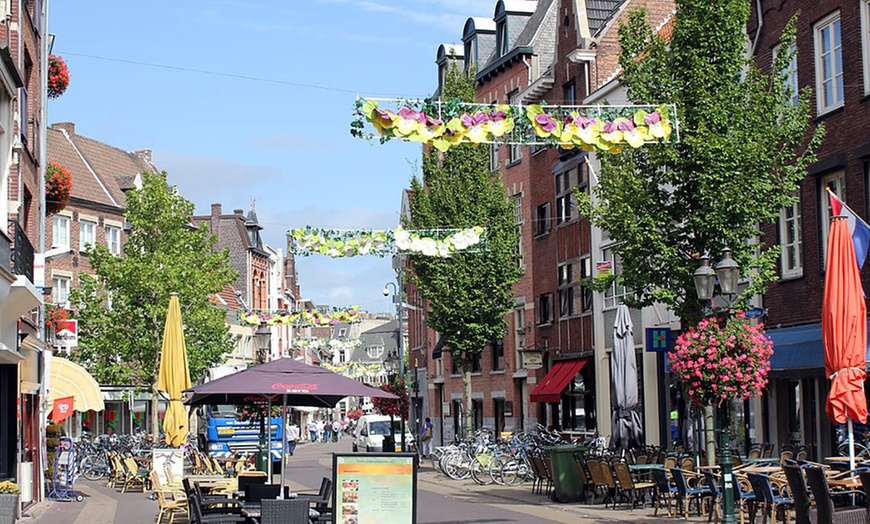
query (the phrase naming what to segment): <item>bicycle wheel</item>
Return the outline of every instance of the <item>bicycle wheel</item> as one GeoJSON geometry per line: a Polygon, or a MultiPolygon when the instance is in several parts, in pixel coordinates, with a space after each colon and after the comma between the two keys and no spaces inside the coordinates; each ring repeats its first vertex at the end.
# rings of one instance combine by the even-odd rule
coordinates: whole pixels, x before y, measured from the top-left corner
{"type": "Polygon", "coordinates": [[[492,454],[478,455],[470,464],[470,475],[474,482],[480,485],[487,485],[492,484],[494,480],[490,473],[490,465],[495,460],[492,454]]]}
{"type": "Polygon", "coordinates": [[[463,453],[453,455],[443,464],[445,471],[450,478],[457,480],[463,480],[468,478],[471,474],[471,463],[473,459],[468,454],[463,453]]]}
{"type": "Polygon", "coordinates": [[[82,476],[88,480],[95,481],[100,480],[108,469],[108,465],[102,457],[89,455],[83,458],[80,464],[80,472],[82,476]]]}

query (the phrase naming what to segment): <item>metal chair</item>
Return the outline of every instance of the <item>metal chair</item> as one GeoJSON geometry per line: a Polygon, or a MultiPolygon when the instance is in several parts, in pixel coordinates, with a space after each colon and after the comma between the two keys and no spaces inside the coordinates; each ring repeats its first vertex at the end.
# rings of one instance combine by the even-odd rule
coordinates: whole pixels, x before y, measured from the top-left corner
{"type": "MultiPolygon", "coordinates": [[[[784,510],[789,506],[793,505],[793,501],[789,498],[774,493],[772,485],[768,476],[756,473],[748,473],[747,476],[753,488],[757,501],[764,503],[764,508],[762,518],[762,524],[766,522],[769,516],[773,513],[773,520],[776,521],[776,516],[781,510],[784,510]]],[[[783,521],[787,521],[787,514],[783,511],[783,521]]]]}
{"type": "Polygon", "coordinates": [[[677,501],[683,515],[687,516],[691,505],[691,501],[695,500],[698,510],[698,514],[702,513],[701,508],[701,499],[706,496],[711,496],[710,491],[697,487],[690,487],[686,478],[686,472],[678,468],[671,468],[670,472],[677,489],[677,501]]]}
{"type": "Polygon", "coordinates": [[[753,491],[745,491],[741,480],[735,475],[733,484],[734,488],[734,497],[740,513],[740,520],[741,524],[745,524],[745,514],[748,510],[750,522],[754,522],[755,518],[758,501],[753,491]]]}
{"type": "Polygon", "coordinates": [[[263,499],[261,503],[260,524],[309,524],[310,520],[309,504],[308,500],[302,499],[263,499]]]}
{"type": "Polygon", "coordinates": [[[716,517],[716,522],[718,522],[721,517],[718,506],[722,498],[718,480],[713,472],[705,469],[703,473],[710,495],[709,494],[710,502],[710,511],[708,515],[708,524],[712,519],[715,512],[716,517]]]}
{"type": "MultiPolygon", "coordinates": [[[[854,507],[835,510],[833,497],[829,487],[825,473],[822,468],[813,466],[804,468],[808,483],[816,505],[817,522],[829,524],[863,524],[867,522],[867,509],[854,507]]],[[[863,492],[850,490],[837,492],[838,495],[863,495],[863,492]]]]}
{"type": "Polygon", "coordinates": [[[671,505],[676,506],[677,496],[677,488],[671,484],[666,471],[663,469],[654,469],[650,471],[655,485],[655,494],[656,500],[654,514],[656,517],[663,501],[665,504],[665,508],[669,517],[676,516],[676,507],[674,507],[674,513],[671,512],[671,505]]]}

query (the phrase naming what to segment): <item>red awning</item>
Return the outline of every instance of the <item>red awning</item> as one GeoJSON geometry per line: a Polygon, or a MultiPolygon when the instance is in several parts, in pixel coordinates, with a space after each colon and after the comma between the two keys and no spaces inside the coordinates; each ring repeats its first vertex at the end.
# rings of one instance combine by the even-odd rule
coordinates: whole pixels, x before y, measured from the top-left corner
{"type": "Polygon", "coordinates": [[[586,364],[588,359],[579,359],[577,360],[569,360],[556,362],[544,378],[542,382],[538,384],[531,393],[530,398],[531,402],[559,402],[561,398],[561,393],[569,383],[586,364]]]}

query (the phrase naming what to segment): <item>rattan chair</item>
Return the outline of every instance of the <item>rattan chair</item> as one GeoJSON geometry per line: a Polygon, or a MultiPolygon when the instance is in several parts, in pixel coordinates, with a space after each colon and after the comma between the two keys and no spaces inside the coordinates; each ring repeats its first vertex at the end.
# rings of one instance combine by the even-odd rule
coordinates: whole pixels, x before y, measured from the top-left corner
{"type": "Polygon", "coordinates": [[[635,482],[626,463],[620,462],[613,463],[613,470],[619,485],[619,489],[631,506],[633,508],[643,504],[643,496],[644,492],[655,487],[655,484],[651,482],[635,482]]]}
{"type": "Polygon", "coordinates": [[[658,516],[658,511],[664,502],[668,517],[675,517],[677,513],[676,505],[678,492],[676,487],[672,485],[665,470],[657,468],[651,470],[652,477],[655,485],[655,505],[654,516],[658,516]],[[672,505],[674,509],[672,513],[671,509],[672,505]]]}
{"type": "Polygon", "coordinates": [[[795,524],[811,524],[811,503],[809,494],[803,472],[799,466],[791,465],[782,465],[787,480],[790,494],[794,505],[795,515],[795,524]]]}
{"type": "MultiPolygon", "coordinates": [[[[851,507],[835,510],[833,499],[824,470],[819,467],[805,467],[804,471],[816,505],[817,522],[829,524],[865,524],[867,520],[867,509],[862,507],[851,507]]],[[[851,491],[840,491],[838,495],[863,495],[863,492],[851,491]]]]}
{"type": "Polygon", "coordinates": [[[793,501],[789,498],[776,493],[774,493],[770,478],[766,475],[755,473],[748,473],[747,475],[756,497],[756,502],[764,504],[762,519],[762,523],[767,522],[768,517],[773,515],[772,520],[776,521],[777,515],[783,515],[783,521],[787,521],[787,515],[786,511],[789,506],[793,505],[793,501]]]}
{"type": "Polygon", "coordinates": [[[263,499],[261,505],[260,524],[309,524],[310,520],[309,504],[307,500],[301,499],[263,499]]]}

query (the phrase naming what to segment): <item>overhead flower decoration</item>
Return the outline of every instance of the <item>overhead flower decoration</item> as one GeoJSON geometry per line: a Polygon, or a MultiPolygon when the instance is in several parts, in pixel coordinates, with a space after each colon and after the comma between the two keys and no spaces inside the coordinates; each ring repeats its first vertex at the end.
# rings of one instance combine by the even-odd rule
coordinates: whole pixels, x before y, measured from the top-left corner
{"type": "Polygon", "coordinates": [[[357,339],[337,339],[321,337],[312,337],[310,338],[294,338],[293,343],[294,346],[301,349],[310,349],[317,350],[328,349],[332,351],[342,351],[349,352],[354,350],[361,345],[361,341],[357,339]]]}
{"type": "Polygon", "coordinates": [[[358,306],[352,306],[347,309],[319,310],[306,310],[296,311],[284,310],[269,312],[256,311],[250,310],[239,313],[239,320],[244,323],[253,326],[264,324],[268,326],[279,325],[291,325],[297,327],[325,327],[340,323],[353,323],[359,321],[361,313],[358,306]]]}
{"type": "Polygon", "coordinates": [[[329,370],[351,379],[364,381],[372,379],[383,374],[383,365],[380,363],[347,362],[335,365],[327,363],[321,363],[321,366],[329,370]]]}
{"type": "Polygon", "coordinates": [[[66,206],[71,195],[72,185],[72,176],[70,172],[64,165],[51,161],[46,168],[45,178],[46,215],[51,215],[63,210],[66,206]]]}
{"type": "Polygon", "coordinates": [[[69,71],[67,65],[61,57],[53,54],[49,56],[49,64],[48,77],[47,94],[48,98],[58,98],[65,92],[69,85],[70,79],[69,71]]]}
{"type": "Polygon", "coordinates": [[[394,139],[427,144],[441,151],[462,143],[478,144],[489,143],[524,145],[546,145],[570,149],[579,147],[587,151],[618,153],[626,146],[638,148],[648,143],[668,142],[678,122],[675,105],[577,106],[551,106],[543,104],[534,104],[526,106],[488,105],[426,99],[421,101],[392,100],[379,100],[397,105],[397,110],[380,108],[379,101],[358,98],[350,133],[356,137],[370,139],[379,137],[382,143],[394,139]],[[371,124],[376,134],[365,132],[366,123],[371,124]]]}
{"type": "Polygon", "coordinates": [[[759,396],[768,383],[767,375],[770,369],[770,359],[773,353],[773,343],[765,334],[763,324],[751,325],[743,312],[739,312],[727,322],[721,323],[715,319],[705,319],[678,337],[674,347],[668,355],[673,376],[685,384],[691,402],[698,407],[735,399],[744,400],[759,396]]]}
{"type": "Polygon", "coordinates": [[[468,252],[473,249],[483,247],[485,240],[485,229],[480,226],[463,229],[412,230],[406,230],[400,227],[390,231],[340,230],[322,230],[309,227],[291,230],[288,234],[288,243],[293,253],[302,256],[321,254],[337,258],[371,254],[379,256],[391,255],[397,252],[446,258],[460,252],[468,252]]]}

